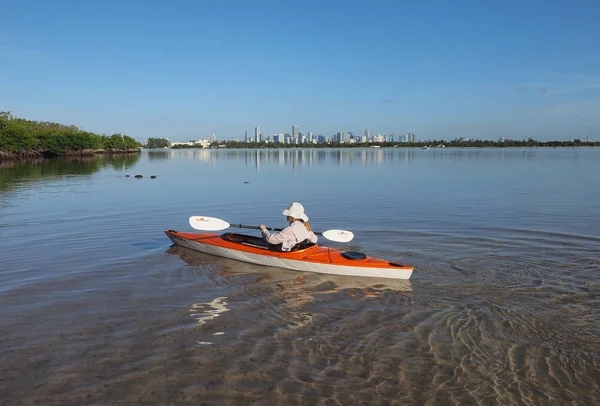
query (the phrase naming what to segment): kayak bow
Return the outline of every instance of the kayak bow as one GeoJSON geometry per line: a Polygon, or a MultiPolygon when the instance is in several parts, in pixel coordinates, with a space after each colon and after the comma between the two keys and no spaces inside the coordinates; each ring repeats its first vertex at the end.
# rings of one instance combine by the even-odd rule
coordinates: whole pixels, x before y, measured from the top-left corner
{"type": "Polygon", "coordinates": [[[413,267],[367,256],[358,252],[343,251],[314,244],[302,249],[286,252],[274,250],[272,246],[265,242],[263,238],[234,233],[215,234],[211,233],[185,233],[172,230],[165,230],[166,234],[174,244],[204,253],[213,255],[261,265],[279,267],[294,270],[329,274],[400,279],[409,279],[413,271],[413,267]]]}

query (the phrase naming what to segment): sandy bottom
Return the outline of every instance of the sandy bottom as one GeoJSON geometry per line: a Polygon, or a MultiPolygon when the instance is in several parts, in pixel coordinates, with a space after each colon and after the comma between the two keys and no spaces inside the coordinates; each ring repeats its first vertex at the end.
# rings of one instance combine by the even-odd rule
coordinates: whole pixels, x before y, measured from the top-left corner
{"type": "Polygon", "coordinates": [[[202,404],[403,405],[427,405],[472,404],[525,405],[600,404],[599,286],[587,284],[587,290],[560,290],[537,283],[533,277],[522,273],[516,287],[467,283],[441,287],[425,280],[405,281],[334,277],[260,267],[207,256],[172,246],[168,253],[85,274],[73,273],[51,283],[41,280],[1,295],[0,405],[169,405],[202,404]]]}

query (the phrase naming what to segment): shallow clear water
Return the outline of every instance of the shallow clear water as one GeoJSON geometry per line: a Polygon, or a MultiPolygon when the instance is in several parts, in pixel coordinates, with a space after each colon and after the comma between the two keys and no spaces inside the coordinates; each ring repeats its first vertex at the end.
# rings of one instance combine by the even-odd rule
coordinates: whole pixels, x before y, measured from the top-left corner
{"type": "MultiPolygon", "coordinates": [[[[145,151],[140,155],[61,160],[0,164],[0,404],[246,404],[257,400],[269,404],[456,404],[543,405],[600,403],[600,149],[366,149],[213,150],[145,151]],[[294,200],[303,203],[315,231],[341,227],[356,233],[349,248],[416,267],[410,281],[330,276],[268,268],[213,257],[172,246],[162,230],[191,231],[187,218],[193,214],[219,217],[233,223],[285,226],[281,210],[294,200]]],[[[348,245],[322,242],[341,249],[348,245]]]]}

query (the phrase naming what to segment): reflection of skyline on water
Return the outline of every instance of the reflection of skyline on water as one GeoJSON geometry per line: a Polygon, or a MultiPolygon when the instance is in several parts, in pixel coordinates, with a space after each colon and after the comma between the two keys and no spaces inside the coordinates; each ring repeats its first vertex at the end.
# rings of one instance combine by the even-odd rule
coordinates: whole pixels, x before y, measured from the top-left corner
{"type": "Polygon", "coordinates": [[[186,158],[213,165],[229,162],[244,162],[247,167],[252,167],[258,172],[262,166],[290,167],[294,170],[316,166],[322,167],[330,165],[340,167],[352,166],[361,167],[375,167],[383,165],[410,164],[420,160],[425,161],[468,161],[485,159],[492,161],[530,161],[540,157],[535,151],[543,152],[544,155],[551,154],[554,159],[579,159],[579,151],[573,149],[525,148],[435,148],[427,150],[416,148],[274,148],[270,149],[210,149],[146,150],[149,160],[164,160],[172,158],[186,158]]]}
{"type": "Polygon", "coordinates": [[[149,160],[153,161],[157,161],[168,160],[170,157],[170,150],[166,149],[150,149],[152,150],[147,150],[145,151],[148,156],[149,160]]]}
{"type": "Polygon", "coordinates": [[[413,149],[381,148],[283,148],[279,149],[196,149],[174,150],[151,150],[147,151],[150,160],[163,160],[175,156],[200,161],[204,163],[215,164],[219,161],[237,161],[244,160],[246,166],[253,167],[258,171],[262,165],[285,167],[290,166],[294,169],[309,168],[314,165],[326,165],[347,166],[358,165],[366,167],[380,165],[386,162],[408,163],[412,161],[417,151],[413,149]]]}

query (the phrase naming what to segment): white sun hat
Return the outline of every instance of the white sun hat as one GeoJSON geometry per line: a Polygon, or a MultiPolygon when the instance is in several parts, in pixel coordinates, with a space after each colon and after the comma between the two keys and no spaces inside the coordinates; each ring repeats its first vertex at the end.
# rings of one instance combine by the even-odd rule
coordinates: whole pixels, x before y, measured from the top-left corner
{"type": "Polygon", "coordinates": [[[290,216],[295,218],[297,219],[301,219],[307,223],[309,219],[304,212],[304,208],[301,204],[297,202],[293,202],[287,209],[283,210],[282,214],[286,216],[290,216]]]}

